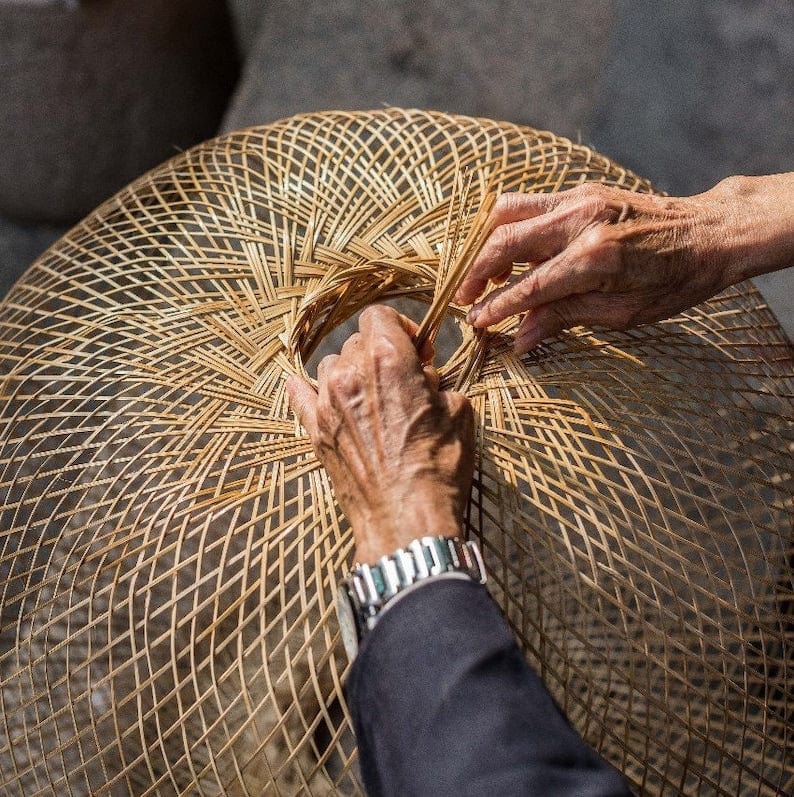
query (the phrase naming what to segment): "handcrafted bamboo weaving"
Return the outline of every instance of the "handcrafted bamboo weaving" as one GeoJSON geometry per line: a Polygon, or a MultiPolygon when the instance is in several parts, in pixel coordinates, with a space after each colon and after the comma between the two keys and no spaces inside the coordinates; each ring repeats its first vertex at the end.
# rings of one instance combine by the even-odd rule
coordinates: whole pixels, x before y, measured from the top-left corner
{"type": "MultiPolygon", "coordinates": [[[[391,109],[303,116],[213,140],[169,161],[111,199],[40,257],[0,305],[0,795],[110,795],[358,793],[355,749],[342,689],[347,667],[334,615],[334,587],[351,562],[353,539],[305,434],[288,408],[284,379],[303,368],[319,343],[363,305],[390,297],[435,308],[423,332],[434,335],[444,314],[461,320],[464,309],[445,303],[452,275],[481,239],[482,205],[503,190],[558,191],[590,180],[647,192],[651,185],[588,149],[548,133],[486,120],[391,109]]],[[[466,524],[483,546],[491,587],[527,655],[579,731],[645,794],[794,794],[794,583],[794,367],[791,347],[754,288],[747,283],[669,321],[620,334],[576,328],[519,359],[509,346],[514,320],[481,337],[460,323],[460,341],[441,341],[443,385],[466,391],[478,418],[476,478],[466,524]]]]}

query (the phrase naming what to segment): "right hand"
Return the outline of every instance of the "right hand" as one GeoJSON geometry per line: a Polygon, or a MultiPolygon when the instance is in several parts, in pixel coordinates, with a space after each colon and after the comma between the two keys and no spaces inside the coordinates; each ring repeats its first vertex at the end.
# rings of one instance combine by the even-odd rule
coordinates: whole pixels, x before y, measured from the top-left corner
{"type": "Polygon", "coordinates": [[[707,299],[740,279],[790,264],[793,245],[791,238],[793,174],[756,178],[728,178],[709,191],[693,197],[670,198],[634,192],[592,183],[554,194],[509,193],[500,197],[492,212],[493,231],[455,296],[460,305],[474,302],[490,282],[502,284],[510,277],[515,263],[530,264],[517,279],[490,292],[470,309],[469,322],[482,329],[517,313],[525,313],[516,335],[515,350],[521,354],[563,329],[582,324],[621,329],[661,320],[707,299]]]}
{"type": "Polygon", "coordinates": [[[344,345],[340,354],[325,356],[318,368],[318,390],[296,376],[286,382],[291,404],[310,437],[316,453],[331,478],[336,498],[354,530],[357,562],[372,563],[423,535],[459,536],[472,480],[474,454],[473,413],[471,404],[463,394],[438,390],[438,374],[423,362],[433,358],[428,346],[419,356],[412,341],[418,326],[388,306],[371,306],[360,315],[360,329],[344,345]]]}

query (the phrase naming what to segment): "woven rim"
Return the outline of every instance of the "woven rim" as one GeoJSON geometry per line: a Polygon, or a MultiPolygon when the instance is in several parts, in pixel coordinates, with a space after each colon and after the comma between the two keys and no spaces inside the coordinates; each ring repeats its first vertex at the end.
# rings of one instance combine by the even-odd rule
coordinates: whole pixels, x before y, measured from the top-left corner
{"type": "MultiPolygon", "coordinates": [[[[306,115],[216,139],[175,158],[132,184],[62,238],[32,266],[0,306],[0,779],[9,795],[68,788],[72,794],[225,794],[358,792],[354,749],[342,687],[347,670],[334,617],[334,587],[351,560],[352,537],[308,441],[288,408],[284,385],[315,347],[359,307],[386,297],[431,303],[442,293],[486,197],[502,190],[557,191],[589,180],[649,192],[651,185],[588,148],[524,126],[434,113],[391,110],[306,115]]],[[[481,542],[494,593],[531,661],[580,732],[645,793],[768,794],[794,792],[790,722],[792,700],[794,369],[791,346],[751,285],[747,283],[669,321],[620,334],[576,328],[519,359],[508,345],[516,321],[505,322],[485,340],[468,331],[442,367],[444,385],[466,390],[478,421],[476,484],[465,524],[481,542]]]]}

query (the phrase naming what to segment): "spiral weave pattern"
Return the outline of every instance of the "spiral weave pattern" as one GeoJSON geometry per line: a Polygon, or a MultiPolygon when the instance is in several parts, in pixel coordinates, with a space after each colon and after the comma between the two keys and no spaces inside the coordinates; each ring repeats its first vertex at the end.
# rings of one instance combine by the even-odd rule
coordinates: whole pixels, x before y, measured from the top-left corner
{"type": "MultiPolygon", "coordinates": [[[[0,306],[0,795],[359,794],[353,741],[342,687],[347,667],[335,620],[334,587],[352,561],[352,536],[325,474],[287,404],[285,378],[304,371],[314,350],[362,306],[384,298],[430,305],[485,196],[503,190],[556,191],[592,181],[648,192],[650,184],[582,145],[523,126],[433,113],[387,109],[374,112],[309,114],[218,138],[173,158],[108,201],[37,259],[0,306]]],[[[791,346],[749,282],[664,323],[609,335],[580,327],[520,358],[509,345],[514,319],[479,337],[464,325],[441,366],[443,385],[467,392],[477,418],[477,466],[466,526],[482,547],[492,588],[528,657],[579,731],[645,794],[794,794],[791,708],[794,703],[794,364],[791,346]]],[[[460,320],[464,309],[450,305],[447,315],[460,320]]]]}

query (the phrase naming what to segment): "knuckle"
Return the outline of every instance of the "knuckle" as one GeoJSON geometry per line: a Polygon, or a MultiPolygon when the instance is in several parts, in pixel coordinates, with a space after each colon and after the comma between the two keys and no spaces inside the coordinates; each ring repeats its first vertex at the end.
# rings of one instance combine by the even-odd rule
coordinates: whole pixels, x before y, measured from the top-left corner
{"type": "Polygon", "coordinates": [[[591,182],[585,182],[570,190],[571,197],[580,200],[587,200],[600,196],[603,188],[600,184],[591,182]]]}
{"type": "Polygon", "coordinates": [[[519,282],[515,285],[516,297],[525,300],[529,300],[538,293],[541,287],[539,270],[531,270],[524,274],[519,282]]]}
{"type": "Polygon", "coordinates": [[[580,247],[583,256],[592,260],[594,264],[599,264],[605,267],[614,267],[619,259],[618,255],[621,250],[620,235],[613,227],[603,224],[597,224],[584,231],[580,237],[580,247]]]}
{"type": "Polygon", "coordinates": [[[391,314],[397,313],[394,310],[386,305],[378,304],[371,304],[363,309],[359,317],[359,328],[361,325],[362,320],[375,323],[387,317],[391,314]]]}
{"type": "Polygon", "coordinates": [[[597,255],[605,249],[611,246],[613,239],[610,231],[603,225],[595,225],[584,231],[580,237],[582,252],[585,256],[597,255]]]}
{"type": "Polygon", "coordinates": [[[609,198],[609,188],[600,183],[588,182],[582,184],[571,191],[572,197],[579,206],[589,211],[602,211],[607,207],[609,198]]]}
{"type": "Polygon", "coordinates": [[[402,365],[403,358],[392,340],[384,336],[379,336],[371,343],[371,355],[376,364],[381,368],[386,369],[394,369],[402,365]]]}
{"type": "Polygon", "coordinates": [[[609,212],[609,207],[608,203],[604,197],[600,195],[593,195],[586,198],[582,204],[582,212],[586,221],[593,222],[605,220],[608,216],[609,212]]]}
{"type": "Polygon", "coordinates": [[[357,369],[348,365],[342,365],[340,364],[329,371],[325,377],[325,382],[329,395],[343,398],[352,395],[357,391],[359,384],[359,377],[357,369]]]}
{"type": "Polygon", "coordinates": [[[352,355],[359,347],[362,340],[361,332],[355,332],[344,342],[342,349],[342,353],[346,355],[352,355]]]}
{"type": "Polygon", "coordinates": [[[377,314],[379,305],[372,304],[365,307],[362,311],[359,317],[359,320],[368,318],[372,316],[373,314],[377,314]]]}
{"type": "Polygon", "coordinates": [[[498,263],[504,263],[506,260],[512,262],[513,254],[517,244],[517,237],[515,232],[515,228],[511,225],[502,225],[494,231],[491,241],[494,258],[498,263]]]}
{"type": "Polygon", "coordinates": [[[358,320],[358,326],[359,330],[362,330],[366,324],[373,326],[377,324],[378,320],[381,316],[381,305],[375,304],[369,304],[359,313],[358,320]]]}
{"type": "Polygon", "coordinates": [[[328,354],[321,359],[317,368],[318,380],[322,380],[325,374],[332,369],[334,364],[337,360],[339,355],[333,354],[328,354]]]}

